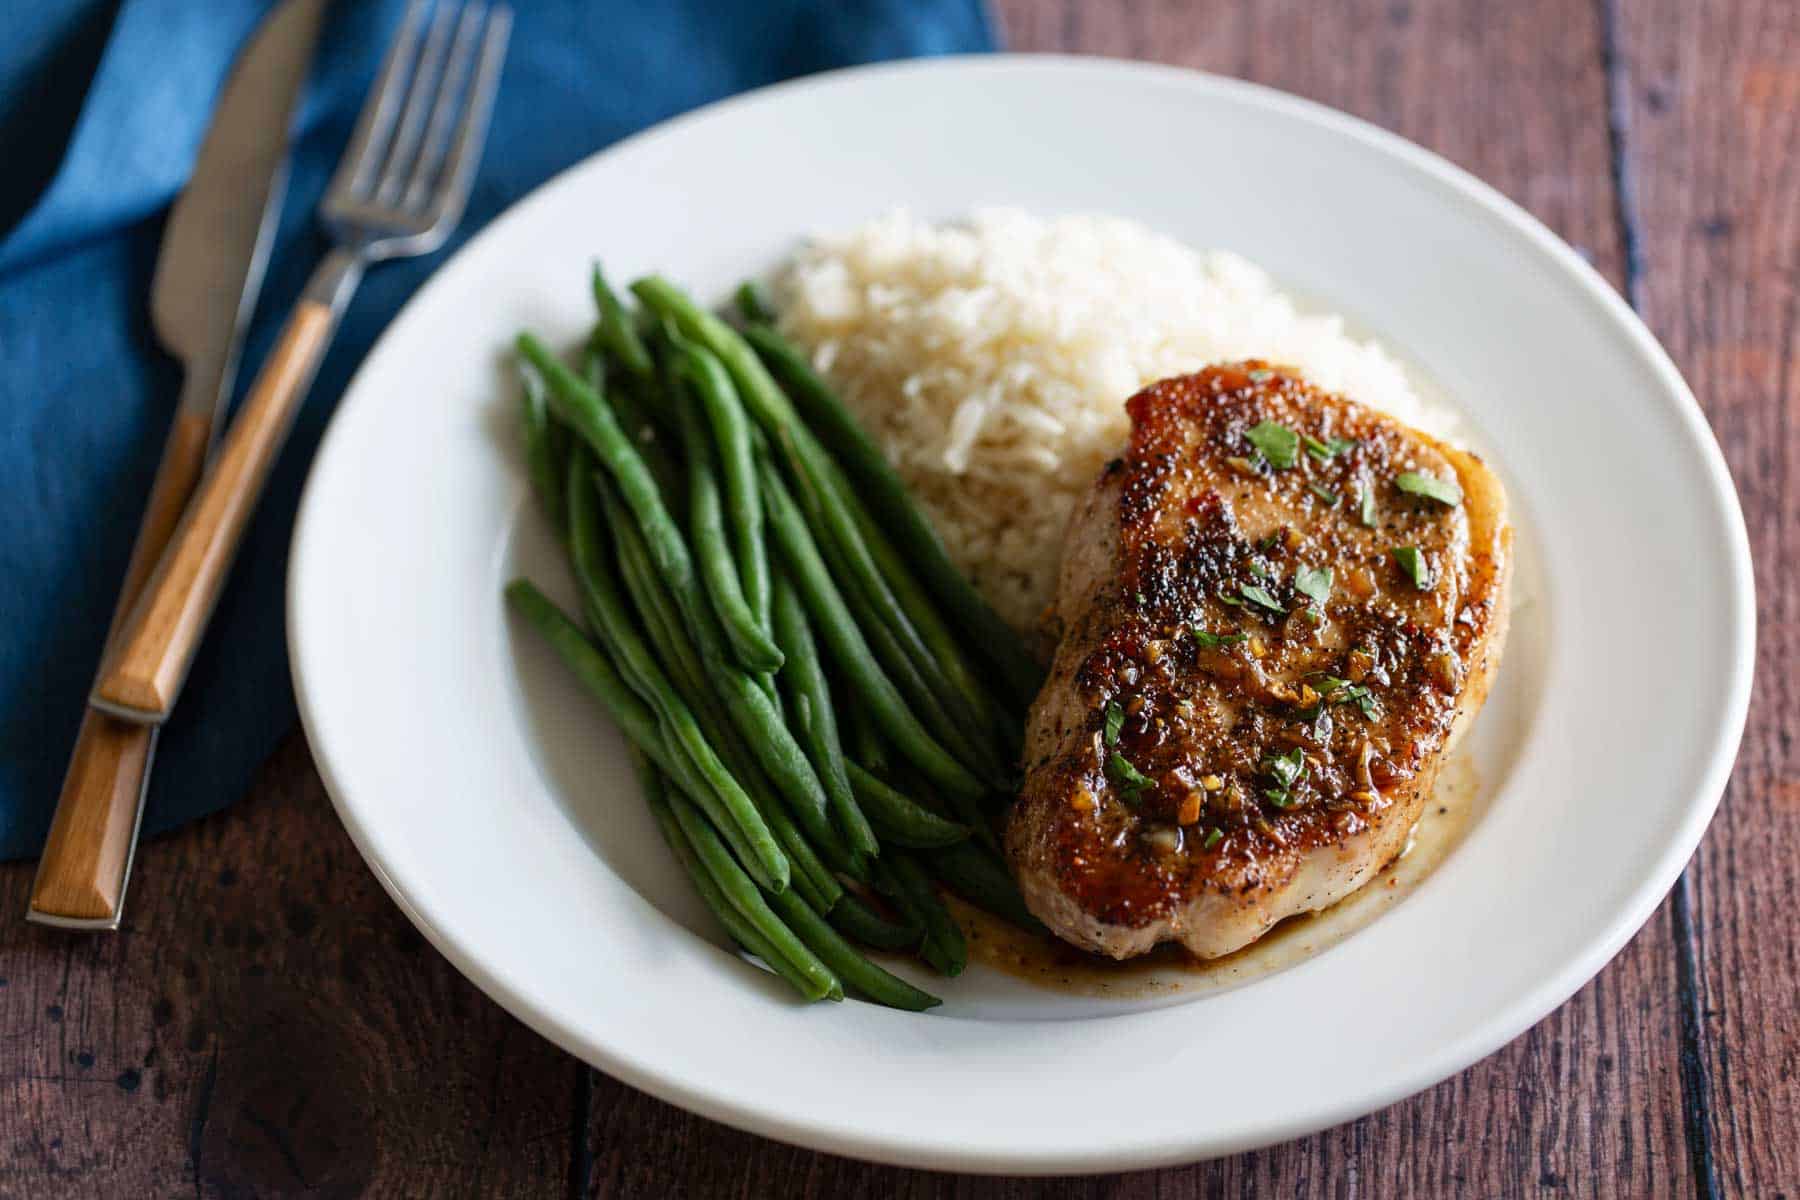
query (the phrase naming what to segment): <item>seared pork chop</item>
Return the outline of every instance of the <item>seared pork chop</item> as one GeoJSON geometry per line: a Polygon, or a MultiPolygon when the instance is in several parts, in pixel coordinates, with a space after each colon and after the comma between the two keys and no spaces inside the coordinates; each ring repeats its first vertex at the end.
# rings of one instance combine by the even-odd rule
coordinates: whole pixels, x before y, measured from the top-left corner
{"type": "Polygon", "coordinates": [[[1400,852],[1431,793],[1442,760],[1483,703],[1505,639],[1511,537],[1501,484],[1480,460],[1270,365],[1251,360],[1153,384],[1127,401],[1134,428],[1126,455],[1106,467],[1068,529],[1056,603],[1064,635],[1027,723],[1024,789],[1008,818],[1006,848],[1030,908],[1055,932],[1077,946],[1123,959],[1174,939],[1202,958],[1226,954],[1253,941],[1284,917],[1329,906],[1365,883],[1400,852]]]}

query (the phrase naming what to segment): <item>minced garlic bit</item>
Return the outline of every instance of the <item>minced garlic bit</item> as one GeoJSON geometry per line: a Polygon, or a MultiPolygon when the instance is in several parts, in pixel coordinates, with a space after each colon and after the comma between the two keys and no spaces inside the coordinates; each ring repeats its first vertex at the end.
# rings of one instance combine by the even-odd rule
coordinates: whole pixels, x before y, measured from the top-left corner
{"type": "Polygon", "coordinates": [[[1214,792],[1221,790],[1225,784],[1223,778],[1216,774],[1211,774],[1201,777],[1201,786],[1205,791],[1214,792]]]}
{"type": "Polygon", "coordinates": [[[1260,636],[1252,636],[1248,643],[1250,652],[1252,656],[1259,659],[1265,656],[1267,652],[1266,645],[1260,636]]]}
{"type": "Polygon", "coordinates": [[[1083,787],[1077,789],[1069,801],[1070,808],[1076,811],[1092,811],[1096,806],[1096,801],[1094,795],[1089,789],[1083,787]]]}

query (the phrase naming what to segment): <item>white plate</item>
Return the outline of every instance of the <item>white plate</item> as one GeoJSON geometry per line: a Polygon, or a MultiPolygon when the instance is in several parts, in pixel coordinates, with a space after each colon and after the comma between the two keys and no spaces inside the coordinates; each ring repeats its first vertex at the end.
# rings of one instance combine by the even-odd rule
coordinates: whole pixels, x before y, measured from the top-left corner
{"type": "Polygon", "coordinates": [[[990,57],[851,70],[756,92],[659,127],[569,170],[498,220],[441,270],[393,323],[350,386],[312,472],[292,547],[288,626],[299,707],[324,779],[353,838],[398,903],[458,969],[531,1027],[611,1074],[679,1105],[763,1134],[845,1154],[951,1170],[1065,1172],[1135,1168],[1227,1153],[1333,1125],[1425,1088],[1499,1047],[1568,998],[1643,924],[1692,852],[1717,802],[1743,723],[1751,672],[1752,588],[1745,531],[1730,480],[1693,397],[1648,332],[1578,255],[1505,199],[1439,159],[1363,123],[1272,91],[1177,70],[1090,60],[990,57]],[[507,620],[499,589],[517,571],[567,586],[522,482],[505,348],[521,326],[573,340],[590,319],[584,274],[597,257],[621,280],[656,268],[712,299],[776,262],[806,230],[846,226],[898,205],[940,218],[991,203],[1124,214],[1199,246],[1238,249],[1298,292],[1351,317],[1451,395],[1511,488],[1531,600],[1518,615],[1499,691],[1477,728],[1482,801],[1464,840],[1417,890],[1342,943],[1246,986],[1137,1001],[1092,1000],[1035,989],[980,968],[943,987],[944,1009],[915,1017],[860,1003],[798,1007],[772,979],[732,956],[671,864],[635,794],[617,737],[538,645],[507,620]]]}

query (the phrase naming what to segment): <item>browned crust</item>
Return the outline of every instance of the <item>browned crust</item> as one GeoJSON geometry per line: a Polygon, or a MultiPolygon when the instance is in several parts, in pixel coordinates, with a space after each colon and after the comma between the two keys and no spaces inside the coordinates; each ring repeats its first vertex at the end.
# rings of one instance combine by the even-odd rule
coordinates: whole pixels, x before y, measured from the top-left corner
{"type": "Polygon", "coordinates": [[[1028,725],[1026,785],[1009,821],[1008,847],[1030,904],[1050,926],[1081,946],[1123,956],[1176,937],[1201,954],[1221,954],[1254,938],[1281,916],[1335,902],[1398,852],[1430,793],[1442,757],[1484,702],[1503,645],[1511,554],[1502,487],[1481,460],[1266,364],[1246,361],[1158,383],[1129,400],[1134,432],[1125,456],[1107,468],[1071,528],[1059,605],[1067,632],[1028,725]],[[1352,438],[1356,446],[1322,461],[1304,454],[1294,469],[1247,471],[1245,431],[1267,420],[1322,440],[1352,438]],[[1345,703],[1308,705],[1300,686],[1323,672],[1371,687],[1378,717],[1345,703]],[[1454,508],[1399,492],[1390,481],[1407,469],[1459,480],[1465,501],[1454,508]],[[1331,565],[1336,581],[1318,626],[1300,614],[1310,604],[1292,586],[1299,567],[1331,565]],[[1299,748],[1308,772],[1277,804],[1270,800],[1269,756],[1299,748]],[[1390,557],[1397,544],[1423,548],[1438,574],[1430,590],[1415,588],[1390,557]],[[1379,523],[1367,528],[1349,512],[1354,487],[1375,484],[1379,523]],[[1115,751],[1153,783],[1128,790],[1107,766],[1115,751]],[[1246,635],[1245,643],[1221,648],[1196,645],[1192,629],[1246,635]],[[1130,709],[1115,746],[1102,737],[1109,704],[1130,709]],[[1262,587],[1285,616],[1241,601],[1244,586],[1262,587]],[[1366,650],[1376,671],[1352,669],[1366,650]]]}

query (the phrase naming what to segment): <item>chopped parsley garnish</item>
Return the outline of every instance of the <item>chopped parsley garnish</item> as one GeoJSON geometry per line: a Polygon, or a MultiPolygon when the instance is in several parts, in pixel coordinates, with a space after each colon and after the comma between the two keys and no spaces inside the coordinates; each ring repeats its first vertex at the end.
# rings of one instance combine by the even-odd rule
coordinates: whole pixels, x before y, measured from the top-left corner
{"type": "Polygon", "coordinates": [[[1192,635],[1199,646],[1206,649],[1218,649],[1237,644],[1245,640],[1248,635],[1243,632],[1236,632],[1228,634],[1218,634],[1202,629],[1195,629],[1192,635]]]}
{"type": "Polygon", "coordinates": [[[1264,368],[1253,368],[1248,373],[1248,377],[1254,382],[1263,382],[1273,377],[1274,371],[1264,368]]]}
{"type": "Polygon", "coordinates": [[[1402,492],[1428,498],[1452,507],[1460,504],[1463,498],[1460,487],[1453,481],[1440,480],[1431,475],[1415,472],[1404,472],[1394,479],[1395,484],[1402,492]]]}
{"type": "Polygon", "coordinates": [[[1134,594],[1136,604],[1141,608],[1147,606],[1147,601],[1144,593],[1140,591],[1134,594]]]}
{"type": "Polygon", "coordinates": [[[1310,492],[1328,506],[1335,506],[1340,498],[1340,494],[1314,483],[1309,483],[1308,487],[1310,492]]]}
{"type": "Polygon", "coordinates": [[[1428,591],[1433,585],[1432,573],[1428,561],[1422,551],[1414,546],[1403,546],[1391,549],[1393,560],[1409,578],[1416,588],[1428,591]]]}
{"type": "Polygon", "coordinates": [[[1108,756],[1105,766],[1107,775],[1128,799],[1135,798],[1138,793],[1154,785],[1152,780],[1144,775],[1119,753],[1115,752],[1108,756]]]}
{"type": "Polygon", "coordinates": [[[1367,719],[1376,720],[1379,716],[1379,706],[1372,692],[1366,687],[1335,676],[1326,675],[1319,677],[1317,690],[1326,703],[1346,703],[1355,704],[1367,719]]]}
{"type": "Polygon", "coordinates": [[[1296,572],[1294,579],[1295,589],[1322,607],[1331,593],[1333,581],[1333,572],[1331,568],[1300,567],[1296,572]]]}
{"type": "Polygon", "coordinates": [[[1376,515],[1374,489],[1371,483],[1364,481],[1360,488],[1360,506],[1359,517],[1362,524],[1367,527],[1374,527],[1376,523],[1376,515]]]}
{"type": "Polygon", "coordinates": [[[1288,808],[1292,803],[1291,789],[1306,776],[1308,766],[1301,747],[1296,747],[1284,755],[1272,755],[1264,758],[1262,768],[1273,782],[1273,786],[1263,790],[1263,796],[1278,808],[1288,808]]]}
{"type": "Polygon", "coordinates": [[[1109,747],[1117,743],[1125,717],[1124,709],[1115,701],[1109,701],[1105,707],[1103,739],[1105,745],[1109,747]]]}
{"type": "Polygon", "coordinates": [[[1290,787],[1304,777],[1307,766],[1302,747],[1295,747],[1286,754],[1266,757],[1262,766],[1279,786],[1290,787]]]}
{"type": "Polygon", "coordinates": [[[1260,581],[1267,579],[1268,574],[1267,568],[1260,562],[1254,559],[1250,559],[1246,565],[1248,571],[1252,577],[1260,581]]]}
{"type": "Polygon", "coordinates": [[[1205,850],[1211,850],[1222,840],[1224,835],[1220,829],[1214,827],[1209,830],[1203,842],[1202,848],[1205,850]]]}
{"type": "Polygon", "coordinates": [[[1286,611],[1273,597],[1270,593],[1260,586],[1252,585],[1243,585],[1239,590],[1241,596],[1248,601],[1275,613],[1285,615],[1286,611]]]}
{"type": "Polygon", "coordinates": [[[1265,420],[1246,431],[1245,438],[1273,468],[1284,469],[1293,467],[1297,461],[1299,450],[1299,436],[1292,430],[1282,425],[1265,420]]]}
{"type": "Polygon", "coordinates": [[[1323,441],[1306,435],[1303,439],[1308,453],[1321,462],[1329,461],[1338,455],[1352,448],[1357,444],[1355,440],[1333,437],[1323,441]]]}

